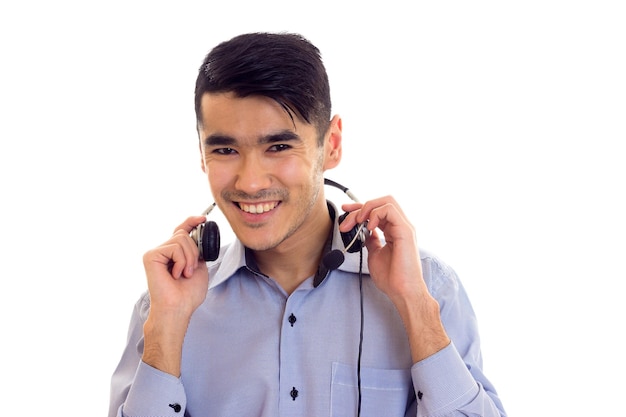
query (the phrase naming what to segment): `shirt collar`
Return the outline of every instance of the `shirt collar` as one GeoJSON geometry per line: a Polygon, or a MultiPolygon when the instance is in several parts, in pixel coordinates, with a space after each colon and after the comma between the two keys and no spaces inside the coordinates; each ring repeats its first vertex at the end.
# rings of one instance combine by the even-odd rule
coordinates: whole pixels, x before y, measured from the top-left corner
{"type": "MultiPolygon", "coordinates": [[[[209,288],[212,288],[227,280],[242,268],[246,268],[257,274],[262,274],[259,270],[251,250],[247,248],[236,238],[233,242],[221,248],[220,255],[216,261],[207,263],[209,270],[209,288]]],[[[343,251],[344,247],[337,221],[338,217],[336,207],[332,202],[327,201],[330,216],[333,221],[333,227],[329,236],[324,245],[324,254],[336,249],[343,251]]],[[[362,269],[360,266],[360,252],[352,253],[344,252],[345,260],[337,269],[343,271],[351,273],[359,273],[360,268],[363,274],[369,274],[367,263],[367,249],[363,245],[363,256],[362,269]]],[[[321,261],[312,284],[316,287],[330,274],[328,270],[321,261]]]]}

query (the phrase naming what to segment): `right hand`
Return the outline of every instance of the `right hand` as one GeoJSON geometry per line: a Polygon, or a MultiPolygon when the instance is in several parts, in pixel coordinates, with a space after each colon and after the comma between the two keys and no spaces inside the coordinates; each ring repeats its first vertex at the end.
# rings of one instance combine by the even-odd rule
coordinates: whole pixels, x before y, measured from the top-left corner
{"type": "Polygon", "coordinates": [[[189,218],[175,229],[173,236],[163,244],[145,253],[143,261],[148,283],[150,298],[150,310],[144,326],[144,349],[142,359],[147,364],[177,377],[180,376],[183,341],[191,316],[198,306],[205,300],[208,288],[208,270],[205,262],[199,260],[199,251],[196,244],[189,234],[198,225],[207,220],[205,216],[194,216],[189,218]]]}
{"type": "Polygon", "coordinates": [[[208,272],[205,262],[199,259],[199,252],[196,244],[189,234],[197,226],[206,220],[205,216],[193,216],[188,218],[176,228],[172,237],[161,245],[145,253],[143,257],[143,262],[147,278],[151,304],[151,313],[162,313],[188,319],[198,306],[204,301],[208,288],[208,272]]]}

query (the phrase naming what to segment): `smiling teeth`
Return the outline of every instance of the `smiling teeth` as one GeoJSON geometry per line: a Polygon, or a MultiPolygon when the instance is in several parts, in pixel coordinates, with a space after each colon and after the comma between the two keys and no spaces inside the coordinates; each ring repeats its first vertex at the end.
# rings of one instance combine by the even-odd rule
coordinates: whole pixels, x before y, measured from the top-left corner
{"type": "Polygon", "coordinates": [[[254,214],[258,214],[270,211],[276,207],[277,203],[275,201],[270,203],[254,204],[247,204],[239,203],[240,207],[243,211],[254,214]]]}

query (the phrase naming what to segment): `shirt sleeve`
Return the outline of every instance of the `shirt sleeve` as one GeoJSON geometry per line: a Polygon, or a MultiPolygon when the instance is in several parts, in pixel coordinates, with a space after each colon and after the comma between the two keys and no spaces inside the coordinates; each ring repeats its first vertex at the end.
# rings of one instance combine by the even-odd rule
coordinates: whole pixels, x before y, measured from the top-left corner
{"type": "Polygon", "coordinates": [[[439,302],[442,321],[452,342],[445,348],[433,355],[415,364],[412,368],[412,375],[417,401],[417,416],[460,416],[507,417],[495,388],[482,371],[482,357],[476,317],[467,294],[455,272],[436,258],[427,256],[422,259],[424,278],[431,293],[439,302]]]}
{"type": "Polygon", "coordinates": [[[149,306],[149,298],[146,292],[135,305],[130,321],[126,345],[119,363],[112,376],[108,417],[141,417],[148,416],[179,417],[184,415],[186,404],[186,398],[184,389],[180,379],[151,367],[141,360],[143,352],[143,325],[147,317],[149,306]]]}
{"type": "Polygon", "coordinates": [[[174,417],[178,417],[183,416],[186,408],[186,398],[184,389],[180,379],[156,369],[141,361],[125,402],[122,408],[122,416],[127,417],[149,417],[153,416],[174,417]]]}

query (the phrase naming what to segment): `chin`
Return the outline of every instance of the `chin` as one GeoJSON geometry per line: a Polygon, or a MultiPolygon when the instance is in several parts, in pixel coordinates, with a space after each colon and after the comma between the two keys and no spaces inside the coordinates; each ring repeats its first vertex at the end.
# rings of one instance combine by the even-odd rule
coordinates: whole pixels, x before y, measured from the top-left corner
{"type": "MultiPolygon", "coordinates": [[[[254,251],[263,251],[272,249],[279,245],[282,241],[276,241],[276,239],[268,237],[267,234],[264,234],[261,232],[258,237],[251,237],[249,232],[247,237],[243,235],[240,239],[244,246],[254,251]]],[[[260,231],[252,232],[256,234],[260,231]]]]}

